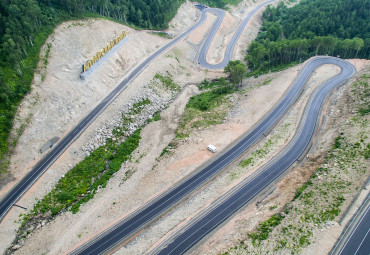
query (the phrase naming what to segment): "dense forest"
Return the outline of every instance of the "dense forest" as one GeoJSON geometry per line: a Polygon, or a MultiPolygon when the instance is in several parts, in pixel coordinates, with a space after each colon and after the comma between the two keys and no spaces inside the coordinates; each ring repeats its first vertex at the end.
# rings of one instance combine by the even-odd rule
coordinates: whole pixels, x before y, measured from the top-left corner
{"type": "Polygon", "coordinates": [[[246,58],[248,65],[251,70],[266,70],[277,66],[291,63],[295,61],[303,61],[315,55],[324,55],[339,56],[343,58],[370,58],[370,0],[302,0],[300,3],[288,9],[283,3],[279,3],[277,7],[267,7],[263,15],[263,25],[256,39],[252,42],[248,48],[246,58]]]}

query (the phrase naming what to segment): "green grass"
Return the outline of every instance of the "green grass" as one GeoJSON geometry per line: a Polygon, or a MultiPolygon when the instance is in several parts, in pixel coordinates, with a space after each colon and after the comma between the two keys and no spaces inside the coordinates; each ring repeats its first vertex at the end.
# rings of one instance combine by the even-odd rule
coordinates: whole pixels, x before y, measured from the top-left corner
{"type": "Polygon", "coordinates": [[[268,237],[270,232],[272,232],[275,227],[278,226],[285,217],[283,215],[278,213],[274,215],[267,220],[259,224],[259,225],[255,231],[248,234],[252,241],[253,245],[259,245],[261,241],[266,240],[268,237]]]}
{"type": "Polygon", "coordinates": [[[161,157],[167,154],[171,155],[172,154],[174,149],[177,148],[178,145],[176,141],[171,141],[162,151],[160,155],[160,157],[161,157]]]}
{"type": "Polygon", "coordinates": [[[173,38],[166,33],[164,32],[151,32],[151,34],[159,36],[163,38],[170,39],[171,39],[173,38]]]}
{"type": "Polygon", "coordinates": [[[176,83],[173,80],[172,76],[167,72],[167,74],[156,73],[154,77],[154,81],[155,79],[159,80],[164,87],[172,91],[178,92],[179,90],[180,92],[180,86],[176,83]]]}
{"type": "Polygon", "coordinates": [[[179,122],[179,125],[175,132],[177,139],[182,139],[188,137],[194,128],[195,129],[206,128],[213,125],[221,124],[231,106],[227,98],[228,95],[236,91],[231,84],[224,79],[220,79],[209,82],[205,80],[197,86],[202,90],[206,90],[206,91],[190,98],[185,108],[184,113],[179,122]]]}
{"type": "Polygon", "coordinates": [[[223,101],[224,97],[228,94],[232,93],[233,91],[234,90],[230,87],[225,87],[221,88],[213,89],[212,90],[204,92],[198,95],[194,96],[192,96],[186,106],[186,108],[192,108],[197,109],[204,112],[204,111],[208,111],[219,106],[223,101]]]}
{"type": "Polygon", "coordinates": [[[209,81],[206,79],[205,79],[199,84],[198,85],[199,90],[203,90],[202,91],[206,90],[210,90],[212,89],[224,87],[230,85],[223,76],[222,78],[218,79],[216,79],[209,81]]]}
{"type": "Polygon", "coordinates": [[[158,110],[156,113],[155,111],[153,118],[149,119],[148,122],[149,123],[154,122],[152,121],[157,121],[161,120],[161,114],[158,110]]]}
{"type": "Polygon", "coordinates": [[[99,188],[104,188],[107,184],[108,180],[121,168],[122,163],[129,159],[132,153],[139,145],[141,130],[137,130],[121,144],[109,139],[105,145],[101,146],[65,174],[65,176],[59,180],[54,189],[37,202],[30,213],[24,216],[22,220],[22,225],[19,231],[22,232],[29,227],[29,224],[34,220],[41,217],[49,219],[53,219],[58,213],[65,211],[70,211],[77,214],[81,205],[87,202],[94,197],[99,188]]]}
{"type": "Polygon", "coordinates": [[[140,139],[140,130],[139,129],[118,146],[111,138],[106,145],[105,144],[94,151],[81,162],[71,169],[64,177],[60,179],[58,183],[53,190],[35,205],[33,212],[37,214],[51,212],[51,217],[63,210],[69,210],[74,213],[78,212],[80,205],[93,198],[96,192],[100,187],[104,188],[111,176],[121,168],[122,163],[130,158],[132,152],[138,147],[140,139]]]}
{"type": "Polygon", "coordinates": [[[138,102],[134,103],[132,108],[130,112],[130,115],[133,115],[140,114],[146,105],[150,105],[151,103],[151,102],[148,98],[144,98],[142,99],[138,102]]]}

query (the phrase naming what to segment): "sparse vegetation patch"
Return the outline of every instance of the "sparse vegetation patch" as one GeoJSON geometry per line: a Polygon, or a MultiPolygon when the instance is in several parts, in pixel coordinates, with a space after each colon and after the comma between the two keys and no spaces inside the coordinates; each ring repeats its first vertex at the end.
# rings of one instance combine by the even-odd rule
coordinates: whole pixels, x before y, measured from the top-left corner
{"type": "Polygon", "coordinates": [[[199,129],[222,123],[222,122],[226,117],[227,113],[232,106],[229,100],[228,95],[235,91],[232,85],[223,78],[219,80],[211,82],[204,81],[199,86],[201,90],[210,89],[206,91],[190,98],[183,115],[179,123],[179,125],[176,131],[176,137],[180,139],[183,138],[188,137],[193,129],[199,129]]]}

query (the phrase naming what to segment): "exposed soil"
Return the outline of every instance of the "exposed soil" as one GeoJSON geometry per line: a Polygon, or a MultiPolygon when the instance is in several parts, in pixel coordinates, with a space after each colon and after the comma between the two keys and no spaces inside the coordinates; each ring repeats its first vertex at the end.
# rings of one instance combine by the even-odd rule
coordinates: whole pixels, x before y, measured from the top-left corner
{"type": "MultiPolygon", "coordinates": [[[[209,14],[208,20],[187,38],[157,59],[140,75],[112,103],[49,169],[18,203],[31,209],[35,201],[45,195],[68,169],[84,158],[86,154],[81,149],[94,137],[95,131],[117,115],[126,104],[139,96],[156,73],[168,71],[182,88],[181,92],[170,106],[162,112],[160,121],[150,123],[143,130],[141,143],[132,161],[127,163],[92,200],[83,206],[77,214],[65,213],[33,232],[15,253],[20,254],[38,253],[57,254],[65,253],[103,230],[131,212],[214,156],[204,148],[211,142],[221,151],[259,120],[279,99],[294,79],[302,65],[294,67],[282,72],[249,79],[244,82],[245,93],[236,94],[231,99],[235,106],[223,124],[195,132],[180,144],[171,156],[159,158],[160,152],[174,139],[174,132],[189,97],[199,92],[194,84],[223,75],[219,72],[205,72],[193,63],[199,43],[216,17],[209,14]],[[135,172],[126,182],[122,181],[126,171],[131,169],[135,172]],[[273,79],[268,85],[260,86],[264,81],[273,79]]],[[[35,77],[32,93],[24,100],[17,119],[23,120],[30,114],[35,115],[21,137],[11,161],[11,172],[17,179],[0,190],[0,196],[4,195],[41,157],[39,150],[53,136],[62,137],[128,74],[134,67],[168,41],[145,31],[139,31],[105,20],[89,20],[77,22],[67,22],[58,27],[48,42],[52,44],[45,79],[41,80],[42,72],[35,77]],[[82,64],[123,30],[126,30],[131,40],[83,82],[78,78],[82,64]],[[91,42],[91,34],[97,37],[91,42]]],[[[229,169],[226,173],[219,177],[214,184],[197,194],[139,235],[131,242],[120,250],[119,254],[142,254],[165,237],[169,231],[174,231],[220,195],[253,171],[239,174],[239,179],[229,180],[233,169],[229,169]]],[[[238,215],[200,246],[195,253],[218,252],[235,242],[245,226],[238,223],[242,217],[238,215]]],[[[222,34],[218,34],[210,60],[217,62],[230,33],[228,27],[237,25],[237,17],[243,17],[250,9],[263,1],[246,0],[241,3],[239,9],[233,7],[231,14],[225,21],[222,34]]],[[[186,2],[180,9],[167,32],[175,37],[195,23],[199,13],[190,2],[186,2]]],[[[15,222],[24,210],[14,207],[1,224],[0,250],[4,251],[14,239],[19,223],[15,222]]],[[[276,190],[285,190],[275,203],[282,204],[290,199],[297,185],[307,178],[308,172],[298,170],[290,180],[284,178],[276,190]]],[[[260,19],[257,15],[249,24],[235,52],[236,58],[242,59],[247,44],[257,34],[260,19]]],[[[256,215],[248,226],[249,230],[267,216],[257,209],[254,204],[244,210],[240,215],[256,215]]],[[[313,87],[338,71],[332,66],[327,66],[315,75],[311,83],[313,87]]],[[[285,143],[295,126],[291,125],[288,133],[276,143],[277,149],[285,143]]],[[[302,107],[300,103],[294,115],[298,117],[302,107]]],[[[271,157],[275,151],[265,157],[271,157]]],[[[312,163],[313,171],[316,163],[312,163]]]]}
{"type": "MultiPolygon", "coordinates": [[[[331,146],[332,142],[341,129],[341,123],[345,122],[348,116],[342,114],[338,114],[340,109],[344,104],[348,104],[346,93],[351,89],[351,82],[336,92],[332,97],[325,112],[326,118],[325,124],[320,132],[316,142],[302,165],[297,165],[290,170],[286,176],[279,181],[275,187],[260,195],[255,202],[250,204],[240,211],[229,221],[221,226],[202,243],[193,249],[192,254],[219,254],[226,251],[229,248],[240,245],[240,241],[248,238],[248,233],[254,229],[257,225],[282,209],[286,203],[290,202],[295,194],[296,188],[305,183],[315,169],[323,163],[325,153],[331,146]]],[[[313,249],[318,254],[327,254],[339,236],[346,223],[351,217],[350,212],[340,226],[335,221],[322,230],[316,233],[314,238],[315,242],[304,250],[302,254],[312,254],[313,249]],[[330,238],[323,238],[330,236],[330,238]]],[[[350,60],[356,67],[358,71],[370,66],[370,61],[362,60],[350,60]]],[[[352,197],[348,197],[344,206],[343,212],[356,194],[352,194],[352,197]]],[[[356,204],[361,205],[361,200],[356,204]]],[[[318,69],[317,74],[320,74],[318,69]]],[[[290,121],[288,116],[287,121],[290,121]]],[[[352,213],[356,211],[355,208],[352,213]]]]}

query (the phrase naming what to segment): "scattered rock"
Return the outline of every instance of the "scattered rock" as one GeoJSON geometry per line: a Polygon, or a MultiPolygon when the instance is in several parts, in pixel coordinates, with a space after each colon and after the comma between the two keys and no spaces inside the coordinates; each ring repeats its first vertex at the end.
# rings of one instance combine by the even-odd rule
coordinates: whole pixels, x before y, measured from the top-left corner
{"type": "Polygon", "coordinates": [[[14,245],[11,249],[12,250],[17,250],[21,248],[22,247],[18,244],[14,245]]]}

